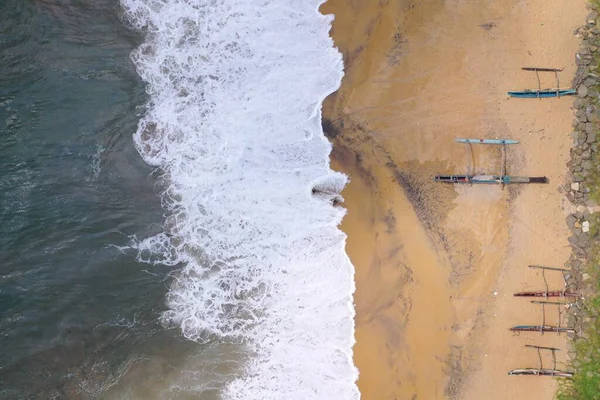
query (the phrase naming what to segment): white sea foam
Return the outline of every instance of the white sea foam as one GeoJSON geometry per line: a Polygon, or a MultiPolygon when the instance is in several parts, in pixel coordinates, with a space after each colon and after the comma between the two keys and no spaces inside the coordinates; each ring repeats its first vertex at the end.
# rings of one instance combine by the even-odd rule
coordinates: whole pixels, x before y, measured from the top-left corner
{"type": "Polygon", "coordinates": [[[354,270],[344,250],[345,236],[337,227],[345,212],[331,203],[346,182],[345,176],[330,170],[328,158],[331,148],[321,129],[321,102],[340,85],[343,63],[328,34],[332,18],[318,13],[321,0],[122,0],[126,22],[147,31],[146,41],[131,55],[141,76],[147,83],[151,101],[135,135],[136,147],[147,162],[160,168],[163,205],[167,211],[165,232],[138,243],[140,261],[184,265],[169,292],[164,322],[179,325],[187,338],[203,342],[219,338],[243,339],[252,352],[245,374],[230,381],[222,395],[229,399],[358,399],[357,374],[352,358],[354,310],[352,304],[354,270]],[[325,195],[313,196],[313,187],[327,188],[325,195]]]}

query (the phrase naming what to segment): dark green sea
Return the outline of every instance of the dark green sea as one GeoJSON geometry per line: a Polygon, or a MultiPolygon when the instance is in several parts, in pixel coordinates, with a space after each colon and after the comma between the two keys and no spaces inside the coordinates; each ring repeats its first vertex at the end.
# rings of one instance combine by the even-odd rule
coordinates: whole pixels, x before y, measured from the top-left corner
{"type": "Polygon", "coordinates": [[[179,373],[178,366],[197,345],[182,338],[179,330],[162,328],[157,319],[165,307],[169,268],[141,264],[118,246],[127,246],[133,235],[142,238],[160,231],[163,217],[150,166],[145,164],[133,146],[132,135],[147,99],[142,82],[130,59],[130,51],[141,42],[141,35],[126,29],[120,19],[117,1],[110,0],[3,0],[0,6],[0,399],[83,399],[103,397],[112,398],[186,398],[171,392],[159,394],[156,379],[179,373]]]}
{"type": "Polygon", "coordinates": [[[346,211],[337,205],[347,177],[329,168],[331,146],[322,132],[321,101],[339,86],[343,73],[342,57],[329,36],[332,18],[318,13],[321,0],[0,0],[0,399],[111,399],[290,400],[358,399],[357,372],[353,362],[354,326],[354,269],[345,252],[346,236],[338,227],[346,211]]]}

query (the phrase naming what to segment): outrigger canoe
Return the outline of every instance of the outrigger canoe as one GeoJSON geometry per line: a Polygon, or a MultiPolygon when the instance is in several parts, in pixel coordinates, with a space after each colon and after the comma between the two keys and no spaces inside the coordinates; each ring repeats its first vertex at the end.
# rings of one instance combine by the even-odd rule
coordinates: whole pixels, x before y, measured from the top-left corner
{"type": "Polygon", "coordinates": [[[538,90],[526,90],[522,91],[512,91],[508,92],[509,97],[522,98],[544,98],[559,97],[567,95],[573,95],[578,92],[574,89],[568,89],[554,90],[550,89],[538,90]]]}
{"type": "Polygon", "coordinates": [[[516,297],[541,297],[545,298],[550,297],[568,297],[577,298],[582,296],[579,293],[566,291],[550,291],[546,292],[542,291],[538,291],[536,292],[521,292],[513,294],[516,297]]]}
{"type": "Polygon", "coordinates": [[[517,332],[523,331],[534,332],[545,332],[568,333],[575,333],[574,329],[565,327],[552,326],[544,325],[537,326],[515,326],[510,328],[510,331],[517,332]]]}
{"type": "Polygon", "coordinates": [[[522,368],[524,369],[516,369],[509,372],[508,375],[527,375],[544,376],[567,377],[573,377],[574,373],[550,369],[547,369],[522,368]]]}
{"type": "Polygon", "coordinates": [[[464,184],[517,184],[540,183],[548,183],[548,179],[545,177],[524,177],[510,176],[480,175],[438,175],[433,179],[438,182],[464,184]]]}
{"type": "Polygon", "coordinates": [[[459,143],[482,144],[496,144],[500,145],[511,144],[517,144],[520,142],[516,140],[500,139],[476,139],[462,138],[458,138],[454,140],[459,143]]]}

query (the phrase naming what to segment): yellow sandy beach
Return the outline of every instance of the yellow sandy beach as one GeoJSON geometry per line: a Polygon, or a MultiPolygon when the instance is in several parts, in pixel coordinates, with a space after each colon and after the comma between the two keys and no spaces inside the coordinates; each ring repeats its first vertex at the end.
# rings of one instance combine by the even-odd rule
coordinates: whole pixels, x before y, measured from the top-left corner
{"type": "MultiPolygon", "coordinates": [[[[522,71],[522,66],[563,67],[561,87],[568,87],[575,71],[574,58],[579,42],[572,30],[584,23],[587,12],[585,0],[516,0],[494,1],[392,0],[372,1],[328,0],[321,12],[335,15],[331,36],[344,56],[346,72],[340,89],[324,103],[324,126],[333,143],[332,165],[350,176],[351,182],[343,193],[348,213],[341,227],[348,234],[347,251],[356,269],[356,332],[355,361],[360,371],[359,386],[364,399],[552,399],[556,387],[552,380],[506,376],[512,368],[537,367],[537,354],[524,348],[525,343],[565,348],[565,337],[527,333],[515,336],[507,329],[516,324],[541,324],[541,309],[525,300],[512,297],[516,291],[542,289],[543,283],[540,273],[526,267],[530,264],[562,265],[569,256],[563,199],[557,188],[563,183],[569,154],[572,98],[548,99],[508,99],[507,90],[538,87],[534,73],[522,71]],[[507,174],[549,177],[550,184],[501,188],[497,186],[453,186],[432,182],[435,173],[500,173],[500,150],[491,146],[474,146],[472,160],[467,146],[454,143],[456,137],[517,139],[521,144],[507,148],[507,174]]],[[[542,87],[556,87],[553,74],[542,75],[542,87]]],[[[554,312],[548,314],[547,324],[556,323],[554,312]]],[[[559,275],[550,284],[562,289],[559,275]]]]}

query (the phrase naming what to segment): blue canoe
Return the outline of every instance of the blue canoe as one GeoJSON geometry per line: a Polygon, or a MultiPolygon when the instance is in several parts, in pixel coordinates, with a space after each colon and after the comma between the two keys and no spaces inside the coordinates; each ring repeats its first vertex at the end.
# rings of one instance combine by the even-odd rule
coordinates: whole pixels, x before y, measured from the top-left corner
{"type": "Polygon", "coordinates": [[[546,98],[557,97],[568,95],[573,95],[578,92],[574,89],[565,89],[559,90],[546,89],[542,90],[534,90],[514,91],[508,92],[509,97],[524,98],[546,98]]]}
{"type": "Polygon", "coordinates": [[[520,143],[516,140],[504,139],[478,139],[462,138],[458,138],[454,140],[460,143],[483,144],[497,144],[501,145],[510,144],[516,144],[520,143]]]}

